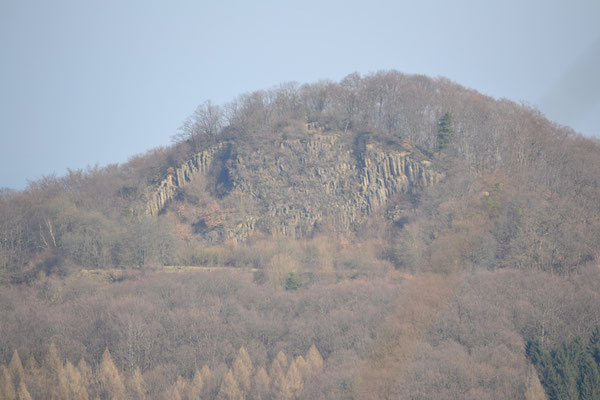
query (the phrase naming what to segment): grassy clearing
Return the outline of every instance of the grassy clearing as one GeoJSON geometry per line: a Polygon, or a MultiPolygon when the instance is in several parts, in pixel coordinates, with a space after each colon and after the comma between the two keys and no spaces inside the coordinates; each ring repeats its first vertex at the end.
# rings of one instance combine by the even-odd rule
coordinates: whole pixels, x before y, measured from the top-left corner
{"type": "Polygon", "coordinates": [[[186,272],[190,271],[199,272],[229,271],[250,272],[255,272],[259,270],[256,268],[244,268],[224,266],[164,266],[162,270],[165,272],[186,272]]]}

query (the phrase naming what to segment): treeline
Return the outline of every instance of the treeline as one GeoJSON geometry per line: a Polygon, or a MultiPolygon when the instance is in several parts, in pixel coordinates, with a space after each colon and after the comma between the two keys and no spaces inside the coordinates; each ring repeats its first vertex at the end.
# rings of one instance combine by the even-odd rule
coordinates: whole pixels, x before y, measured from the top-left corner
{"type": "Polygon", "coordinates": [[[544,187],[522,185],[503,173],[482,173],[475,177],[471,177],[456,169],[448,172],[446,180],[416,197],[400,196],[389,205],[388,212],[396,222],[388,229],[386,257],[397,267],[414,271],[425,270],[437,271],[512,268],[527,270],[540,270],[567,275],[595,262],[598,258],[597,245],[600,234],[600,224],[596,212],[558,195],[549,195],[544,187]]]}
{"type": "Polygon", "coordinates": [[[226,105],[202,104],[183,126],[172,147],[155,149],[124,164],[70,172],[64,177],[47,177],[31,183],[24,192],[4,190],[0,193],[0,274],[4,280],[28,281],[41,271],[66,273],[70,267],[103,268],[137,267],[191,262],[189,248],[201,242],[202,233],[194,228],[211,208],[237,203],[219,191],[219,181],[225,173],[226,159],[212,170],[204,183],[178,195],[197,212],[178,214],[176,209],[170,218],[149,219],[139,213],[148,198],[149,189],[199,150],[219,141],[234,140],[239,151],[270,151],[274,137],[306,137],[305,122],[313,122],[326,134],[328,130],[350,134],[368,132],[379,141],[406,140],[432,156],[441,169],[449,169],[448,183],[444,188],[451,197],[464,195],[452,189],[462,180],[466,186],[481,176],[488,176],[484,190],[493,195],[487,200],[495,218],[491,222],[504,232],[493,233],[498,264],[569,272],[596,256],[594,238],[599,236],[600,224],[595,216],[599,213],[600,146],[597,141],[583,138],[567,128],[556,126],[533,109],[505,100],[495,100],[441,78],[435,79],[389,71],[363,76],[351,74],[338,83],[326,81],[302,85],[284,84],[277,88],[242,95],[226,105]],[[507,248],[525,253],[540,249],[506,263],[503,253],[507,248]],[[440,136],[440,121],[444,121],[442,140],[440,136]]]}
{"type": "MultiPolygon", "coordinates": [[[[30,285],[0,286],[0,363],[9,364],[15,348],[25,364],[32,356],[39,364],[46,358],[49,343],[54,343],[63,360],[77,365],[82,357],[93,371],[97,371],[106,346],[124,381],[139,368],[145,382],[149,397],[156,398],[174,384],[179,376],[191,382],[196,370],[207,364],[217,377],[223,377],[234,364],[239,348],[243,346],[250,356],[256,374],[262,365],[272,380],[271,364],[281,350],[289,359],[282,373],[287,374],[291,361],[301,355],[307,360],[307,353],[313,343],[325,360],[323,372],[302,389],[304,398],[337,398],[351,388],[353,369],[367,352],[385,315],[396,306],[395,301],[400,290],[396,282],[377,277],[307,284],[296,290],[284,290],[281,286],[254,284],[252,273],[229,271],[148,272],[129,276],[119,281],[107,282],[94,275],[76,274],[63,279],[47,278],[30,285]]],[[[27,388],[34,397],[33,388],[28,384],[27,388]]]]}
{"type": "MultiPolygon", "coordinates": [[[[174,207],[171,213],[152,219],[140,214],[152,187],[200,149],[220,141],[234,141],[239,151],[274,151],[275,137],[306,137],[306,121],[321,130],[346,133],[349,137],[361,132],[369,132],[374,141],[393,141],[406,140],[431,156],[435,164],[448,172],[444,192],[437,192],[437,204],[446,208],[436,217],[448,219],[465,211],[458,203],[472,199],[475,186],[489,194],[486,200],[489,218],[483,225],[487,231],[482,239],[490,241],[478,252],[489,254],[490,264],[524,268],[535,268],[567,273],[597,257],[596,239],[600,234],[599,212],[600,145],[546,119],[535,110],[506,100],[495,100],[444,79],[434,79],[389,71],[362,76],[351,74],[338,83],[326,81],[303,85],[285,84],[277,88],[242,95],[226,105],[202,104],[185,123],[172,146],[153,150],[124,164],[70,172],[64,177],[46,177],[32,183],[22,192],[3,190],[0,194],[0,277],[5,281],[22,282],[34,279],[40,272],[64,274],[82,268],[132,268],[156,265],[193,263],[197,247],[204,247],[202,224],[205,215],[214,216],[221,223],[228,210],[247,207],[236,198],[219,189],[219,180],[227,175],[227,159],[214,166],[205,180],[181,191],[177,198],[180,208],[174,207]],[[443,200],[443,196],[456,199],[454,204],[443,200]]],[[[429,197],[433,192],[408,199],[408,209],[422,214],[433,204],[429,197]]],[[[397,266],[411,264],[414,269],[419,265],[404,257],[397,266]]],[[[407,226],[400,236],[417,230],[407,226]]],[[[409,241],[397,244],[402,248],[411,248],[409,241]]],[[[431,232],[418,234],[425,237],[431,232]]]]}
{"type": "MultiPolygon", "coordinates": [[[[600,320],[600,294],[597,289],[600,282],[600,274],[596,265],[585,269],[567,279],[550,273],[507,269],[491,272],[478,272],[465,275],[448,297],[443,298],[445,288],[427,283],[423,289],[413,288],[413,295],[400,301],[398,311],[388,314],[375,346],[382,352],[389,348],[389,356],[379,356],[367,361],[359,376],[359,399],[397,398],[408,399],[465,399],[469,400],[506,399],[544,400],[551,393],[544,390],[544,375],[533,367],[526,355],[527,342],[537,341],[545,353],[560,349],[563,343],[574,343],[577,337],[589,338],[600,320]],[[413,347],[407,347],[413,340],[415,332],[426,323],[427,331],[413,347]],[[443,300],[436,309],[438,313],[429,324],[424,317],[431,314],[431,308],[441,296],[443,300]]],[[[423,279],[416,275],[414,279],[423,284],[423,279]]],[[[576,358],[574,353],[569,352],[570,359],[576,358]]]]}
{"type": "Polygon", "coordinates": [[[509,170],[519,177],[526,176],[553,190],[560,189],[560,184],[567,184],[574,189],[582,179],[597,183],[598,162],[595,156],[600,149],[597,140],[583,138],[568,128],[554,124],[533,108],[503,99],[497,100],[442,78],[433,79],[422,75],[406,75],[396,71],[383,71],[364,76],[354,73],[337,82],[325,81],[301,85],[287,83],[271,90],[261,90],[245,94],[222,106],[204,103],[185,122],[177,138],[180,144],[190,145],[195,152],[212,141],[233,139],[248,140],[257,139],[264,143],[276,136],[301,134],[297,124],[314,123],[324,131],[369,132],[381,138],[402,139],[429,152],[447,148],[467,165],[478,170],[509,170]],[[452,122],[451,134],[440,144],[439,123],[450,118],[452,122]]]}
{"type": "Polygon", "coordinates": [[[543,348],[538,340],[527,342],[526,352],[527,356],[535,366],[541,378],[541,382],[550,400],[567,399],[582,399],[588,400],[600,398],[600,328],[596,327],[586,344],[579,336],[569,342],[563,344],[559,347],[550,350],[543,348]]]}
{"type": "MultiPolygon", "coordinates": [[[[82,357],[93,371],[99,371],[106,346],[127,390],[127,381],[139,369],[148,398],[161,398],[181,377],[180,386],[191,387],[197,371],[207,364],[215,375],[224,378],[231,367],[234,376],[235,361],[242,346],[248,351],[255,376],[262,366],[272,380],[271,364],[281,350],[288,360],[287,375],[292,358],[297,361],[300,354],[306,361],[308,349],[314,344],[324,359],[322,373],[304,382],[300,398],[311,399],[349,398],[374,399],[388,396],[401,398],[536,399],[524,394],[542,391],[543,373],[537,374],[526,357],[526,342],[537,340],[545,353],[579,337],[589,337],[600,321],[600,276],[597,266],[590,266],[566,278],[546,272],[508,269],[467,273],[402,275],[389,270],[381,277],[366,275],[304,285],[296,290],[285,290],[280,286],[254,284],[252,274],[238,271],[190,272],[149,272],[109,283],[92,276],[71,276],[62,280],[48,278],[29,286],[2,286],[0,292],[0,362],[9,365],[16,348],[26,368],[30,357],[42,365],[48,354],[48,343],[55,343],[66,369],[67,361],[76,367],[82,357]]],[[[35,398],[34,387],[26,382],[28,391],[35,398]]],[[[216,383],[212,386],[215,397],[221,385],[216,383]]]]}
{"type": "Polygon", "coordinates": [[[95,187],[92,174],[104,175],[104,171],[89,172],[87,186],[90,190],[69,188],[69,177],[57,179],[49,178],[42,182],[33,183],[25,192],[1,191],[0,196],[0,274],[3,280],[18,282],[28,281],[35,278],[39,272],[65,274],[71,266],[91,268],[137,267],[152,264],[159,265],[167,262],[173,253],[172,233],[156,220],[142,216],[134,216],[115,208],[124,202],[112,189],[104,192],[102,187],[95,187]],[[110,206],[97,204],[115,202],[110,206]]]}
{"type": "Polygon", "coordinates": [[[7,400],[54,399],[69,400],[106,399],[115,400],[154,398],[168,400],[188,400],[211,399],[223,400],[264,399],[273,398],[287,400],[300,398],[304,385],[308,385],[323,369],[323,359],[314,345],[310,347],[304,358],[301,354],[289,360],[281,350],[272,361],[268,369],[264,366],[255,366],[245,348],[241,347],[231,366],[212,371],[208,365],[194,371],[193,375],[188,378],[180,376],[166,389],[162,391],[147,386],[138,366],[128,376],[117,368],[107,347],[96,369],[92,369],[82,357],[76,365],[69,361],[63,362],[55,345],[51,344],[40,364],[31,356],[24,366],[16,349],[8,365],[0,365],[0,398],[7,400]]]}

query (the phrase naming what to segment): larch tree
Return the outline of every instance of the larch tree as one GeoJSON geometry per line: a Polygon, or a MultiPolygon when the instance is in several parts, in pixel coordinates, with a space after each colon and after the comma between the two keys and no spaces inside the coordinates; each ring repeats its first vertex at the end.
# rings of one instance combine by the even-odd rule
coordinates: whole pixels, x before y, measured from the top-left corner
{"type": "Polygon", "coordinates": [[[184,380],[182,376],[178,376],[173,388],[173,392],[178,394],[181,397],[183,397],[187,390],[187,382],[188,381],[184,380]]]}
{"type": "Polygon", "coordinates": [[[202,374],[200,371],[196,370],[193,378],[187,389],[187,400],[200,400],[200,398],[204,384],[202,374]]]}
{"type": "Polygon", "coordinates": [[[284,351],[279,351],[277,355],[276,354],[276,359],[279,363],[283,371],[284,370],[285,371],[287,369],[288,363],[286,355],[282,352],[284,351]]]}
{"type": "Polygon", "coordinates": [[[70,399],[75,400],[88,400],[89,396],[88,395],[87,389],[80,372],[71,362],[67,361],[64,369],[67,381],[67,386],[70,399]]]}
{"type": "Polygon", "coordinates": [[[303,387],[302,377],[296,365],[295,361],[292,360],[288,369],[286,376],[286,393],[289,393],[291,399],[296,399],[299,397],[303,387]]]}
{"type": "Polygon", "coordinates": [[[50,398],[67,398],[68,394],[68,385],[63,363],[61,359],[57,348],[55,344],[51,343],[42,364],[42,373],[44,376],[44,386],[48,389],[50,398]]]}
{"type": "Polygon", "coordinates": [[[53,393],[52,398],[60,399],[65,398],[65,399],[70,398],[69,382],[66,370],[64,366],[58,371],[57,381],[51,383],[53,384],[52,389],[53,393]]]}
{"type": "Polygon", "coordinates": [[[310,368],[311,368],[307,361],[306,361],[302,355],[300,355],[296,358],[295,363],[297,368],[301,375],[303,379],[305,379],[311,376],[311,372],[310,368]]]}
{"type": "Polygon", "coordinates": [[[131,399],[136,400],[146,400],[145,389],[145,383],[141,373],[139,367],[134,370],[133,374],[129,377],[127,381],[127,385],[128,393],[131,399]]]}
{"type": "Polygon", "coordinates": [[[34,357],[30,356],[27,361],[25,367],[25,377],[27,385],[27,388],[32,397],[39,397],[44,389],[44,381],[42,373],[38,364],[34,357]]]}
{"type": "Polygon", "coordinates": [[[12,378],[8,369],[4,364],[0,368],[0,393],[3,399],[10,400],[15,400],[17,394],[13,382],[12,378]]]}
{"type": "Polygon", "coordinates": [[[253,387],[252,392],[254,396],[257,400],[265,400],[269,398],[270,380],[269,376],[266,371],[264,367],[260,367],[254,376],[253,381],[253,387]]]}
{"type": "Polygon", "coordinates": [[[202,376],[203,382],[206,383],[206,381],[210,380],[212,376],[212,372],[208,365],[204,365],[200,371],[202,376]]]}
{"type": "Polygon", "coordinates": [[[163,396],[164,400],[183,400],[183,398],[176,384],[172,386],[163,393],[163,396]]]}
{"type": "Polygon", "coordinates": [[[249,371],[253,371],[253,367],[252,362],[250,356],[246,350],[244,346],[241,346],[238,353],[236,360],[239,359],[245,366],[249,371]]]}
{"type": "Polygon", "coordinates": [[[286,362],[284,358],[285,356],[281,351],[279,354],[283,355],[283,357],[278,357],[273,360],[270,367],[269,373],[271,381],[271,393],[274,398],[279,398],[280,395],[285,392],[286,388],[286,384],[285,367],[282,367],[282,361],[286,362]]]}
{"type": "Polygon", "coordinates": [[[42,367],[47,371],[51,371],[56,373],[63,368],[63,364],[60,358],[57,347],[54,343],[51,343],[49,347],[48,351],[43,361],[42,367]]]}
{"type": "Polygon", "coordinates": [[[313,376],[320,372],[323,368],[323,359],[321,355],[315,345],[313,343],[309,349],[306,360],[310,367],[311,373],[313,376]]]}
{"type": "Polygon", "coordinates": [[[26,375],[39,374],[39,365],[36,360],[33,356],[30,356],[27,361],[25,367],[26,371],[26,375]]]}
{"type": "Polygon", "coordinates": [[[211,393],[217,389],[217,377],[213,373],[209,367],[206,363],[202,368],[200,372],[202,377],[203,385],[203,392],[211,393]]]}
{"type": "Polygon", "coordinates": [[[13,379],[13,384],[14,382],[16,388],[20,383],[24,381],[25,375],[21,360],[18,353],[16,349],[15,349],[11,360],[8,367],[10,373],[13,379]]]}
{"type": "Polygon", "coordinates": [[[18,400],[32,400],[32,398],[26,386],[24,381],[21,381],[19,385],[18,396],[18,400]]]}
{"type": "Polygon", "coordinates": [[[222,380],[217,397],[217,400],[243,400],[244,396],[237,383],[230,369],[222,380]]]}
{"type": "Polygon", "coordinates": [[[126,394],[124,385],[118,370],[113,361],[108,348],[106,348],[103,354],[97,373],[99,383],[101,392],[105,397],[116,400],[126,399],[126,394]]]}
{"type": "Polygon", "coordinates": [[[77,368],[81,377],[82,383],[86,389],[89,395],[89,397],[94,398],[94,394],[93,391],[94,387],[93,382],[94,376],[91,368],[82,357],[78,363],[77,368]]]}
{"type": "Polygon", "coordinates": [[[547,398],[536,371],[534,367],[530,365],[528,375],[526,391],[525,396],[526,400],[546,400],[547,398]]]}
{"type": "Polygon", "coordinates": [[[238,355],[233,365],[233,374],[240,388],[244,393],[248,393],[251,387],[251,383],[250,379],[252,374],[252,364],[247,352],[242,346],[238,355]]]}

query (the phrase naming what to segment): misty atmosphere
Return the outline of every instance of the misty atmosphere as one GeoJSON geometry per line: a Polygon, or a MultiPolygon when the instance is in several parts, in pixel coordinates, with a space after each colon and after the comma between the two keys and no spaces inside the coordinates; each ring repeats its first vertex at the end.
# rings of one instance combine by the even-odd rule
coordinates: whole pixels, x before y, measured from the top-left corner
{"type": "Polygon", "coordinates": [[[600,143],[598,127],[600,30],[592,20],[598,5],[562,6],[548,4],[530,26],[534,5],[524,5],[516,15],[511,4],[487,8],[463,2],[453,11],[439,2],[407,9],[389,4],[336,4],[285,9],[260,2],[254,7],[226,1],[222,6],[88,5],[62,1],[53,6],[0,4],[0,40],[10,60],[1,67],[3,166],[0,194],[0,399],[221,399],[525,399],[529,400],[600,399],[600,143]],[[544,36],[534,52],[557,47],[565,58],[544,69],[526,56],[529,44],[544,36]],[[507,42],[491,60],[495,71],[463,64],[481,47],[507,42]],[[477,40],[466,41],[494,11],[517,29],[504,36],[490,23],[477,40]],[[432,25],[434,34],[388,41],[393,34],[425,32],[432,25]],[[359,40],[355,32],[361,21],[371,31],[359,40]],[[212,33],[221,33],[212,41],[196,35],[212,33]],[[564,23],[557,34],[552,26],[559,17],[564,23]],[[408,62],[390,56],[395,48],[408,62]]]}

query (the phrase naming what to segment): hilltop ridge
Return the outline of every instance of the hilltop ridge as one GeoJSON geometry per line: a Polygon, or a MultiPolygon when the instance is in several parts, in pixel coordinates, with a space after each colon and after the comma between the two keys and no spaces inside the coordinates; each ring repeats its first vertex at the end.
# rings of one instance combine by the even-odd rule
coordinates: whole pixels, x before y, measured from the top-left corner
{"type": "Polygon", "coordinates": [[[327,223],[339,231],[345,231],[360,223],[363,218],[383,209],[393,196],[425,188],[439,181],[444,174],[435,170],[426,156],[406,143],[387,147],[366,133],[348,135],[338,132],[312,132],[306,131],[303,138],[276,138],[270,146],[273,151],[262,151],[257,147],[252,148],[237,146],[235,142],[222,142],[198,153],[169,174],[154,188],[145,207],[145,212],[150,215],[157,215],[169,206],[176,207],[186,185],[197,179],[207,179],[210,171],[216,178],[214,185],[224,184],[228,186],[227,193],[234,193],[243,202],[256,211],[252,213],[236,213],[229,216],[227,223],[213,227],[204,226],[204,234],[214,239],[245,240],[257,226],[266,232],[296,237],[308,234],[320,225],[327,223]],[[225,176],[228,182],[219,182],[225,176]],[[214,232],[211,228],[218,228],[219,232],[214,232]]]}
{"type": "Polygon", "coordinates": [[[568,272],[592,260],[598,229],[600,167],[598,142],[581,136],[544,118],[537,110],[502,99],[498,101],[445,79],[385,71],[365,76],[350,74],[338,83],[327,81],[301,85],[290,83],[245,94],[222,106],[204,102],[184,123],[171,146],[154,149],[123,164],[69,173],[66,177],[47,177],[34,182],[23,192],[4,192],[2,199],[5,237],[0,265],[3,277],[22,276],[68,268],[128,268],[147,264],[188,265],[202,261],[207,246],[245,243],[253,236],[307,238],[327,231],[355,235],[377,221],[380,231],[389,233],[386,253],[396,266],[431,265],[432,245],[439,242],[439,230],[448,231],[462,215],[477,214],[488,225],[476,225],[486,233],[477,254],[488,254],[485,265],[520,266],[568,272]],[[417,243],[422,243],[418,261],[410,257],[417,243]],[[529,240],[538,244],[523,247],[529,240]]]}

